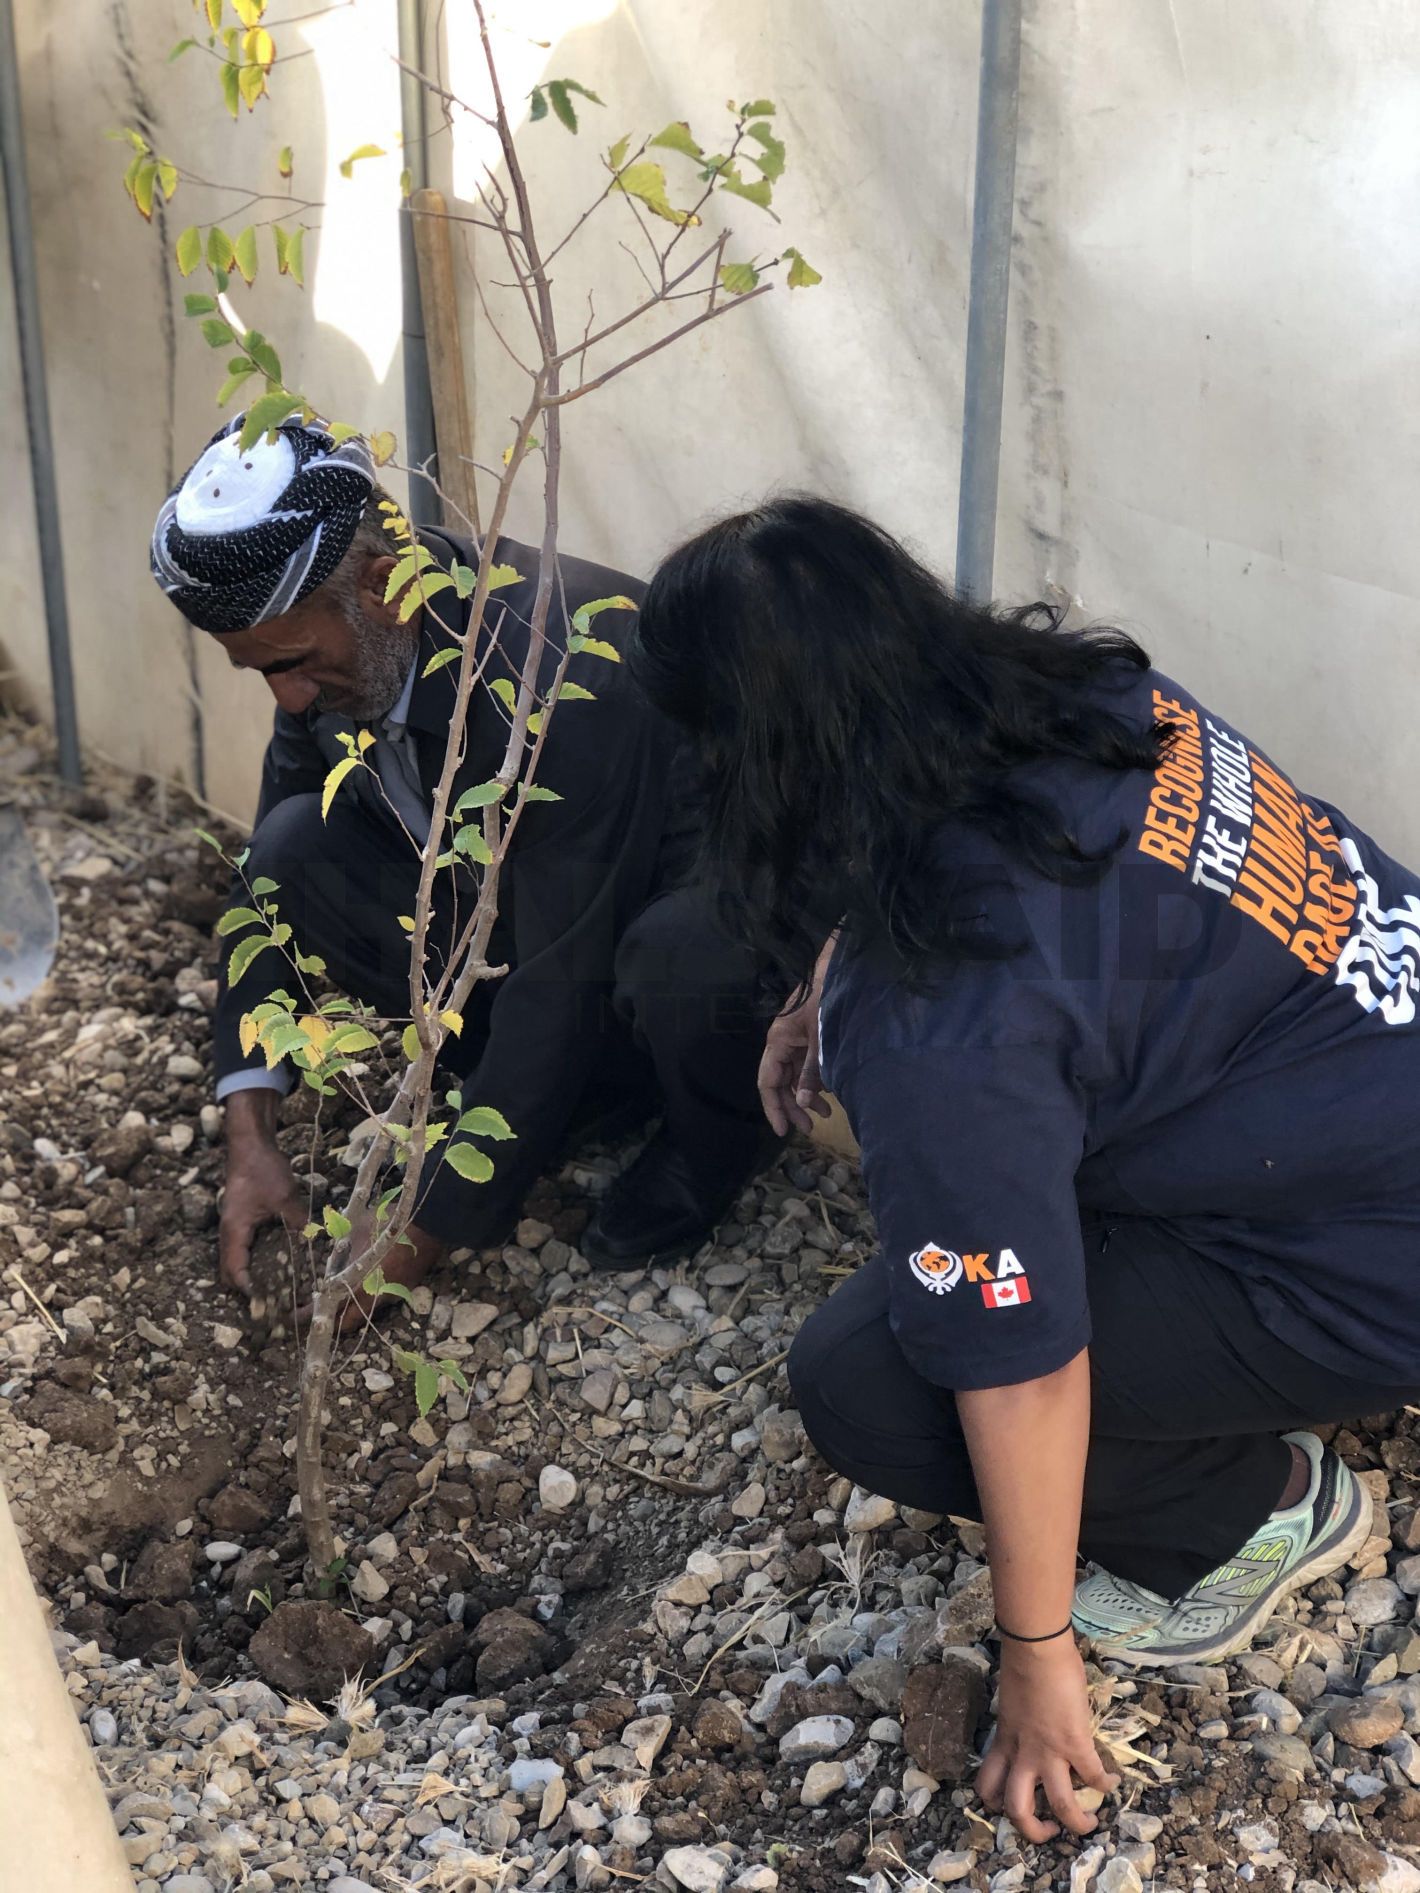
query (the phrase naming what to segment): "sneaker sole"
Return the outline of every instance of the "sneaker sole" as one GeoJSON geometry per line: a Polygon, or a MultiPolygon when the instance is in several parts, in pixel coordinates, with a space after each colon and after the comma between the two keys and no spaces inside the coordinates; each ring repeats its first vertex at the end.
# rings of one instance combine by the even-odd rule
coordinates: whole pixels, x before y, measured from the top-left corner
{"type": "Polygon", "coordinates": [[[1225,1637],[1171,1647],[1139,1648],[1092,1639],[1090,1645],[1097,1655],[1135,1667],[1168,1667],[1185,1662],[1205,1666],[1220,1663],[1250,1647],[1285,1597],[1346,1564],[1372,1533],[1373,1503],[1368,1489],[1353,1475],[1354,1507],[1332,1536],[1321,1541],[1276,1587],[1259,1598],[1250,1613],[1236,1622],[1225,1637]]]}

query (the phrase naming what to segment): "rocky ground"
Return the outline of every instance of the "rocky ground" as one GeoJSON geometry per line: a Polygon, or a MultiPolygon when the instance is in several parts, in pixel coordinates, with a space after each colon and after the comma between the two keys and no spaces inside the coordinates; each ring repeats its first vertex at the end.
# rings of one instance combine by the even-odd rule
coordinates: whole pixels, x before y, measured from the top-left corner
{"type": "MultiPolygon", "coordinates": [[[[463,1257],[385,1331],[351,1345],[340,1361],[330,1445],[346,1564],[332,1579],[306,1584],[292,1461],[295,1352],[214,1290],[218,1130],[206,1079],[214,920],[223,878],[178,801],[142,780],[61,796],[31,730],[0,720],[0,791],[23,802],[64,908],[64,946],[47,989],[0,1031],[0,1464],[140,1893],[394,1889],[728,1889],[1068,1888],[1077,1893],[1213,1886],[1420,1890],[1420,1448],[1410,1413],[1355,1423],[1336,1443],[1377,1497],[1377,1534],[1351,1569],[1290,1603],[1254,1653],[1224,1668],[1136,1678],[1093,1670],[1100,1739],[1125,1777],[1089,1841],[1032,1849],[979,1806],[970,1784],[992,1697],[990,1600],[978,1533],[853,1492],[807,1449],[781,1368],[795,1326],[872,1241],[857,1175],[823,1150],[798,1145],[745,1193],[714,1247],[678,1268],[607,1280],[590,1275],[575,1249],[590,1203],[623,1154],[581,1151],[541,1186],[508,1249],[463,1257]],[[392,1351],[403,1345],[457,1360],[468,1380],[421,1419],[392,1351]]],[[[318,1202],[340,1194],[354,1124],[338,1117],[316,1128],[298,1100],[282,1134],[318,1202]]]]}

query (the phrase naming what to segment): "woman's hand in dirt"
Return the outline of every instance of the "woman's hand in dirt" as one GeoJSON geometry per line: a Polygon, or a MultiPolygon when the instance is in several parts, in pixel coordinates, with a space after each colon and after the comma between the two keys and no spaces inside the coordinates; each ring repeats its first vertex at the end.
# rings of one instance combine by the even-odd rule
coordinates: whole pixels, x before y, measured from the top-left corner
{"type": "Polygon", "coordinates": [[[977,1777],[978,1792],[989,1809],[1005,1812],[1024,1839],[1035,1844],[1054,1838],[1063,1826],[1077,1836],[1092,1832],[1098,1823],[1078,1802],[1074,1783],[1108,1793],[1119,1784],[1097,1754],[1092,1735],[1090,1706],[1083,1664],[1072,1638],[1066,1637],[1039,1645],[1005,1643],[1002,1650],[997,1724],[994,1739],[977,1777]],[[1038,1790],[1043,1790],[1056,1820],[1041,1819],[1036,1812],[1038,1790]]]}
{"type": "Polygon", "coordinates": [[[770,1025],[759,1068],[758,1087],[765,1116],[776,1134],[784,1137],[792,1127],[808,1134],[812,1129],[812,1116],[828,1118],[831,1108],[824,1095],[819,1053],[819,1008],[824,978],[837,936],[832,937],[819,957],[810,991],[800,1005],[783,1010],[770,1025]]]}
{"type": "Polygon", "coordinates": [[[279,1100],[275,1091],[236,1092],[225,1104],[227,1168],[219,1231],[219,1279],[224,1286],[250,1296],[253,1292],[250,1274],[251,1249],[256,1232],[264,1223],[279,1220],[295,1230],[304,1226],[309,1216],[289,1163],[275,1141],[276,1106],[279,1100]]]}

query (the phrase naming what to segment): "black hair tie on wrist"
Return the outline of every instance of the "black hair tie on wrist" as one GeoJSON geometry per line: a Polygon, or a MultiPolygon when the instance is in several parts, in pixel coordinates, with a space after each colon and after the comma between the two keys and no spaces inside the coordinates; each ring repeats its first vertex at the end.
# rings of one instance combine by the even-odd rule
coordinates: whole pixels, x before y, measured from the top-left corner
{"type": "Polygon", "coordinates": [[[1070,1633],[1073,1629],[1073,1619],[1059,1630],[1039,1636],[1024,1636],[1010,1630],[997,1620],[996,1627],[998,1635],[1014,1642],[1026,1644],[1037,1644],[1055,1640],[1070,1633]]]}

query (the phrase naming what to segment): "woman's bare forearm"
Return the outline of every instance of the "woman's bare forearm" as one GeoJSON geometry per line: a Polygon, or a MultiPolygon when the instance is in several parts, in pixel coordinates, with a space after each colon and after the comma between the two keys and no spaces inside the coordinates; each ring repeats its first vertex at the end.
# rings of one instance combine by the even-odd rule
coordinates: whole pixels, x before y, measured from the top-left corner
{"type": "Polygon", "coordinates": [[[1010,1386],[957,1393],[957,1403],[982,1504],[998,1621],[1022,1638],[1049,1636],[1069,1623],[1073,1596],[1090,1413],[1088,1352],[1084,1351],[1051,1375],[1010,1386]]]}

